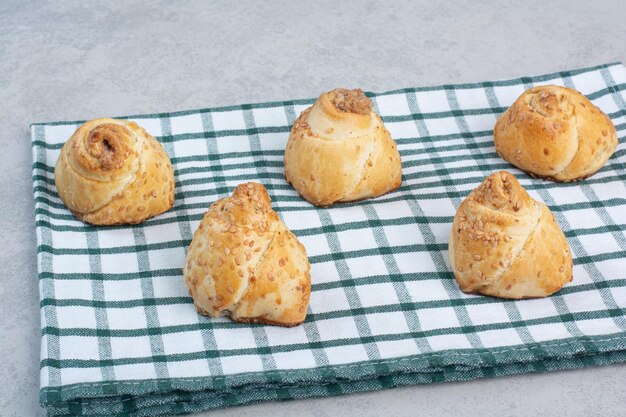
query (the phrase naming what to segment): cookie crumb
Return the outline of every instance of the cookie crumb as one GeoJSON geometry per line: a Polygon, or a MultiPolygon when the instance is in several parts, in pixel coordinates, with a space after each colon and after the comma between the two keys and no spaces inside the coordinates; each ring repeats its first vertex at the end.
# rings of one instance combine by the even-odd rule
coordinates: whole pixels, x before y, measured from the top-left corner
{"type": "Polygon", "coordinates": [[[344,112],[365,115],[369,114],[373,110],[373,105],[371,101],[364,93],[361,89],[348,90],[348,89],[339,88],[328,92],[330,100],[337,109],[344,112]]]}

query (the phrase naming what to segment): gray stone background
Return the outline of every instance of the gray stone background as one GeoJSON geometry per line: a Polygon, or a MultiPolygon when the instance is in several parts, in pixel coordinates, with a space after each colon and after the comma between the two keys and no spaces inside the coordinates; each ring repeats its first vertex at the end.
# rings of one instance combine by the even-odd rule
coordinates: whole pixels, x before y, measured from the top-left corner
{"type": "MultiPolygon", "coordinates": [[[[490,80],[536,74],[626,60],[626,1],[601,1],[361,1],[269,2],[139,1],[42,1],[2,0],[0,8],[0,234],[0,416],[43,416],[38,403],[39,323],[29,129],[30,122],[91,118],[317,96],[322,91],[341,86],[380,91],[401,87],[490,80]]],[[[201,414],[215,416],[372,416],[383,415],[525,416],[548,415],[617,416],[626,413],[626,365],[620,364],[580,370],[411,387],[339,397],[254,405],[201,414]]]]}

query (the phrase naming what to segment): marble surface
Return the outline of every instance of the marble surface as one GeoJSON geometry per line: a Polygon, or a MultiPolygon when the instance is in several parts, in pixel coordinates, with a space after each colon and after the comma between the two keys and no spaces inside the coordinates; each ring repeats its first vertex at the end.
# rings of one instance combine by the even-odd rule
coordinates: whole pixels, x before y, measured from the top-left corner
{"type": "MultiPolygon", "coordinates": [[[[379,91],[403,87],[507,78],[626,60],[626,7],[623,1],[474,1],[314,2],[270,1],[264,2],[142,1],[42,1],[4,0],[0,4],[0,149],[0,263],[3,272],[0,292],[0,415],[21,417],[45,415],[38,403],[39,321],[29,123],[65,119],[80,119],[317,96],[323,90],[344,86],[379,91]]],[[[199,414],[203,416],[375,416],[379,415],[518,416],[553,415],[622,416],[626,407],[626,364],[580,370],[411,387],[339,397],[254,405],[199,414]]]]}

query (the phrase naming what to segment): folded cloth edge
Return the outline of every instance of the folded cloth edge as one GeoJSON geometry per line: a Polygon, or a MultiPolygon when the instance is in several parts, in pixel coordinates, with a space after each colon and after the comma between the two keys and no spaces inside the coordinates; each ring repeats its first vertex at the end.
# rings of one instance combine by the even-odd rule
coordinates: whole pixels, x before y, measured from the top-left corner
{"type": "Polygon", "coordinates": [[[443,368],[426,372],[400,372],[385,374],[377,374],[369,378],[354,379],[348,380],[334,379],[295,384],[277,384],[249,385],[236,388],[216,391],[209,390],[199,391],[194,395],[188,392],[155,393],[144,396],[125,396],[94,398],[81,398],[65,403],[50,405],[48,409],[48,416],[70,416],[87,415],[96,417],[101,416],[134,417],[156,415],[166,415],[185,414],[233,406],[248,405],[265,401],[275,401],[339,395],[430,383],[461,381],[468,381],[480,378],[488,378],[526,373],[542,373],[557,370],[570,370],[626,361],[626,350],[603,352],[591,355],[584,355],[527,362],[516,362],[494,366],[463,369],[443,368]],[[123,411],[112,414],[111,409],[116,406],[120,407],[123,411]],[[145,405],[138,407],[136,403],[141,400],[145,405]]]}
{"type": "Polygon", "coordinates": [[[165,391],[172,390],[196,391],[229,389],[254,384],[295,384],[331,376],[335,380],[357,380],[381,375],[382,371],[404,373],[432,372],[447,367],[487,368],[515,363],[521,364],[545,360],[566,359],[594,355],[600,353],[626,351],[626,332],[609,335],[579,337],[492,349],[481,349],[445,350],[404,357],[375,361],[365,361],[342,365],[332,365],[306,369],[253,372],[215,377],[173,378],[166,380],[121,381],[82,383],[69,386],[42,388],[40,395],[41,404],[46,405],[73,400],[78,398],[103,397],[114,395],[141,395],[164,391],[163,383],[170,385],[165,391]]]}

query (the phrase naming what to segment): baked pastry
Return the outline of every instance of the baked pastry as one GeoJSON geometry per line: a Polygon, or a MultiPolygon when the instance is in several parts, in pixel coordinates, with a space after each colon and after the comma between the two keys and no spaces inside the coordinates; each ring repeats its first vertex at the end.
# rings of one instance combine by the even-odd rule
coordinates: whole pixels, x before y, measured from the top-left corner
{"type": "Polygon", "coordinates": [[[614,152],[618,143],[616,129],[609,118],[577,90],[551,85],[532,88],[523,93],[507,111],[497,121],[494,131],[495,149],[502,158],[533,176],[561,182],[575,181],[591,176],[605,164],[614,152]]]}
{"type": "Polygon", "coordinates": [[[348,202],[382,195],[399,187],[401,183],[401,161],[397,147],[379,116],[374,112],[371,100],[360,90],[336,89],[322,94],[313,105],[302,112],[292,127],[285,154],[285,178],[310,203],[320,206],[329,206],[338,202],[348,202]]]}
{"type": "Polygon", "coordinates": [[[268,194],[263,185],[256,183],[247,183],[238,185],[232,195],[214,202],[205,214],[190,244],[183,273],[198,313],[214,317],[228,314],[234,321],[271,324],[283,326],[294,326],[302,323],[306,316],[310,293],[310,266],[305,249],[294,234],[285,226],[271,206],[268,194]]]}
{"type": "Polygon", "coordinates": [[[135,224],[162,213],[170,209],[174,202],[174,174],[170,159],[161,144],[136,123],[129,121],[104,118],[89,121],[80,126],[62,148],[55,169],[55,183],[59,196],[69,210],[80,220],[96,225],[135,224]]]}
{"type": "Polygon", "coordinates": [[[455,215],[449,240],[449,256],[452,269],[461,290],[467,293],[476,293],[510,299],[545,297],[557,291],[566,283],[572,280],[572,255],[564,234],[547,206],[531,198],[513,175],[503,170],[490,175],[462,202],[455,215]]]}

